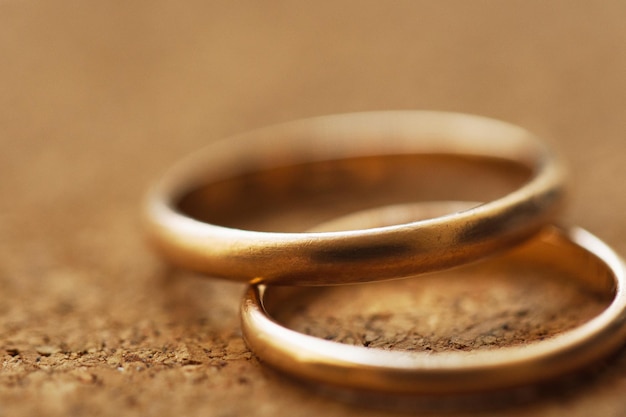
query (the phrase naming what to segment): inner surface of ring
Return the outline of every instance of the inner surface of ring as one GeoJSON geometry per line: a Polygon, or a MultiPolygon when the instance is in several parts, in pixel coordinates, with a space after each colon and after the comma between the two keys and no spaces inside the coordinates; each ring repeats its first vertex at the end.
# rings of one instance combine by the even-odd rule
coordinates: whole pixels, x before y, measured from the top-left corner
{"type": "Polygon", "coordinates": [[[250,161],[242,161],[237,170],[240,174],[224,177],[183,193],[177,204],[178,210],[198,220],[227,227],[250,230],[289,232],[304,231],[317,224],[332,218],[356,211],[385,205],[420,201],[447,200],[491,201],[513,191],[531,179],[534,170],[523,164],[496,158],[450,155],[388,155],[386,156],[364,157],[289,165],[273,168],[260,168],[250,161]]]}
{"type": "Polygon", "coordinates": [[[298,332],[342,343],[395,350],[438,351],[466,351],[518,345],[545,339],[582,324],[603,311],[615,296],[614,279],[608,267],[595,256],[553,231],[543,231],[542,240],[536,239],[502,256],[454,270],[408,279],[348,286],[307,288],[269,287],[265,293],[264,306],[270,315],[281,324],[298,332]]]}

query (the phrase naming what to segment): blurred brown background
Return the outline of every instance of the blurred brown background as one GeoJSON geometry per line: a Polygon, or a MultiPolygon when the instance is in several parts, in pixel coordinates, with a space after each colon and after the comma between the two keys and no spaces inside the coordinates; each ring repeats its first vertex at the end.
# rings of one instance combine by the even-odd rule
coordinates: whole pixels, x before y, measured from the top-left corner
{"type": "MultiPolygon", "coordinates": [[[[260,367],[240,339],[236,309],[243,286],[198,279],[168,268],[144,246],[138,224],[140,197],[151,180],[176,159],[217,138],[272,123],[319,114],[380,109],[440,109],[487,115],[519,124],[541,135],[568,159],[572,173],[572,194],[567,219],[589,229],[626,254],[626,196],[622,188],[626,173],[626,3],[622,1],[325,1],[319,2],[133,1],[60,1],[0,0],[0,356],[0,415],[320,415],[384,415],[312,393],[260,367]]],[[[558,395],[507,409],[508,415],[623,415],[626,366],[622,356],[596,380],[571,395],[558,395]]]]}

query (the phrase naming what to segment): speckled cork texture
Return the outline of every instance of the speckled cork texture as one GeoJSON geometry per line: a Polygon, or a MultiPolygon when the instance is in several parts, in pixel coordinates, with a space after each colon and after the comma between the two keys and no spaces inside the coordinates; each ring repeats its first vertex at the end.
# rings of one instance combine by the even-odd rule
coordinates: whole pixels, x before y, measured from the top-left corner
{"type": "Polygon", "coordinates": [[[280,307],[275,314],[279,321],[296,331],[339,342],[375,348],[434,352],[485,349],[496,349],[503,346],[512,346],[541,341],[584,322],[601,312],[607,303],[577,285],[553,274],[543,273],[540,268],[520,271],[518,265],[495,268],[492,262],[483,262],[478,266],[397,281],[303,291],[281,315],[280,307]]]}
{"type": "MultiPolygon", "coordinates": [[[[480,114],[516,123],[540,135],[569,162],[572,180],[565,221],[585,227],[626,254],[626,200],[622,189],[626,171],[625,3],[617,1],[590,3],[523,1],[443,2],[403,1],[391,4],[357,1],[294,3],[152,2],[36,2],[29,0],[2,0],[0,8],[0,416],[380,416],[392,413],[442,415],[436,408],[420,408],[428,399],[403,407],[369,401],[301,383],[264,367],[244,345],[239,328],[238,308],[244,285],[204,278],[172,268],[156,257],[143,240],[140,217],[141,197],[152,180],[177,159],[218,138],[281,121],[322,114],[377,109],[438,109],[480,114]]],[[[449,272],[445,282],[432,277],[382,284],[375,298],[369,288],[337,288],[305,304],[287,320],[289,326],[322,337],[383,348],[447,350],[489,349],[541,340],[584,321],[603,306],[576,286],[518,271],[501,271],[473,286],[458,272],[449,272]],[[398,309],[392,311],[383,299],[393,300],[398,309]]],[[[618,416],[626,414],[626,356],[622,350],[613,358],[559,384],[540,387],[539,393],[517,392],[511,400],[480,399],[479,404],[445,411],[449,416],[618,416]]]]}

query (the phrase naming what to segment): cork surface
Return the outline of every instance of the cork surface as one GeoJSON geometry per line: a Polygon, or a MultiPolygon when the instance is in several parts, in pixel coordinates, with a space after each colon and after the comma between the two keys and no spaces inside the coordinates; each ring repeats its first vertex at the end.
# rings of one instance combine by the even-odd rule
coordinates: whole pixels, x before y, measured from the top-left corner
{"type": "MultiPolygon", "coordinates": [[[[541,136],[566,158],[571,168],[571,196],[565,218],[592,231],[622,253],[626,253],[626,199],[622,190],[626,171],[625,2],[507,1],[403,1],[386,4],[371,1],[234,3],[213,1],[95,2],[0,0],[0,353],[0,416],[170,416],[260,416],[375,416],[396,413],[441,414],[418,406],[391,410],[296,382],[261,365],[241,340],[237,311],[244,285],[203,278],[168,266],[149,250],[142,238],[139,209],[141,197],[153,178],[176,159],[215,139],[272,123],[321,114],[378,109],[439,109],[487,115],[519,124],[541,136]]],[[[602,306],[582,290],[537,275],[501,272],[476,285],[454,273],[447,281],[429,280],[420,300],[406,296],[415,282],[389,283],[381,291],[333,289],[327,297],[316,299],[286,321],[299,330],[349,343],[432,350],[490,348],[527,343],[557,333],[591,317],[602,306]]],[[[577,416],[626,414],[626,357],[624,353],[565,383],[497,405],[504,408],[458,407],[445,415],[577,416]]]]}

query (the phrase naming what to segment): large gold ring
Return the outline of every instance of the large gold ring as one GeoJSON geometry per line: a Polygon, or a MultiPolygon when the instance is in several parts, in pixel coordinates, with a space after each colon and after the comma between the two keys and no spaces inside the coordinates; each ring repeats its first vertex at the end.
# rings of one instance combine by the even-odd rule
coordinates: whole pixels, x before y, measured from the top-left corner
{"type": "Polygon", "coordinates": [[[517,244],[533,235],[556,216],[564,193],[564,171],[562,165],[549,149],[528,132],[511,124],[476,116],[439,112],[399,111],[349,114],[308,119],[263,129],[212,144],[170,169],[150,191],[145,206],[147,230],[152,242],[164,256],[178,265],[214,276],[247,282],[318,285],[391,279],[459,265],[517,244]],[[375,206],[433,199],[482,201],[487,203],[459,212],[429,220],[356,231],[316,232],[295,233],[245,230],[241,223],[231,222],[230,216],[248,219],[267,211],[286,216],[292,206],[316,205],[335,206],[345,213],[375,206]],[[480,178],[496,182],[511,175],[515,186],[502,193],[482,193],[475,167],[489,167],[489,172],[480,178]],[[453,176],[436,166],[457,167],[453,176]]]}
{"type": "Polygon", "coordinates": [[[392,393],[449,394],[464,394],[509,388],[547,380],[572,372],[613,352],[623,344],[626,336],[626,312],[625,271],[623,262],[606,244],[580,228],[565,229],[548,225],[535,238],[504,254],[503,262],[509,262],[516,259],[554,269],[581,282],[586,288],[601,296],[609,298],[608,307],[595,317],[581,325],[547,339],[525,345],[473,351],[438,352],[395,351],[349,345],[321,339],[293,331],[278,323],[271,317],[302,291],[311,291],[303,287],[295,287],[256,285],[251,286],[244,297],[241,308],[243,335],[249,347],[264,362],[287,373],[310,380],[336,386],[392,393]]]}

